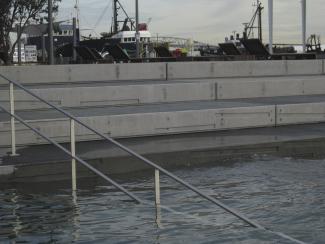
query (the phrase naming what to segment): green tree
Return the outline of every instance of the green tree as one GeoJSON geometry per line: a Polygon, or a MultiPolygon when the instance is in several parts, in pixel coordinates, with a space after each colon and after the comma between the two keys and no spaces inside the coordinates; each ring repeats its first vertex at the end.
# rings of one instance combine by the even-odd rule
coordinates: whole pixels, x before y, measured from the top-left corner
{"type": "MultiPolygon", "coordinates": [[[[0,50],[3,54],[4,60],[7,65],[11,63],[15,48],[18,42],[21,37],[21,33],[17,35],[17,38],[11,44],[10,34],[18,24],[22,30],[29,24],[33,21],[36,22],[45,17],[48,11],[48,5],[47,7],[48,0],[1,0],[0,3],[0,50]]],[[[62,0],[53,0],[53,10],[54,12],[58,11],[58,3],[62,0]]]]}

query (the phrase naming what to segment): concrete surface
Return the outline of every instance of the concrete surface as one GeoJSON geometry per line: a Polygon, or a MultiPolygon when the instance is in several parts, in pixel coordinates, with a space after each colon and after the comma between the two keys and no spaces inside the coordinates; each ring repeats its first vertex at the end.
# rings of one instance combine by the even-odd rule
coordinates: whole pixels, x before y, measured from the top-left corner
{"type": "MultiPolygon", "coordinates": [[[[227,129],[261,127],[274,126],[275,122],[275,107],[270,105],[257,105],[252,103],[232,102],[228,101],[226,102],[202,102],[180,103],[164,105],[130,106],[122,107],[108,107],[80,109],[76,109],[69,111],[73,114],[79,117],[82,121],[101,132],[112,137],[132,137],[167,134],[173,134],[227,129]]],[[[19,112],[18,115],[25,119],[34,127],[59,142],[65,142],[69,141],[69,120],[50,110],[46,111],[41,111],[19,112]]],[[[17,139],[17,143],[21,145],[28,144],[39,144],[46,143],[43,139],[36,135],[24,126],[18,123],[16,127],[17,139]]],[[[0,116],[0,146],[10,145],[10,126],[9,117],[2,113],[0,116]]],[[[77,127],[78,140],[92,140],[99,138],[84,128],[77,127]]]]}
{"type": "MultiPolygon", "coordinates": [[[[128,106],[116,107],[108,106],[85,108],[73,108],[67,110],[72,114],[80,118],[84,122],[92,127],[105,134],[116,138],[160,135],[232,129],[277,126],[285,124],[310,123],[325,122],[325,95],[317,96],[296,96],[242,99],[223,100],[213,101],[200,101],[184,102],[164,104],[153,104],[138,106],[128,106]]],[[[37,111],[24,111],[16,113],[26,120],[33,126],[52,138],[60,142],[65,142],[69,141],[69,120],[63,116],[52,110],[41,110],[37,111]]],[[[42,144],[46,142],[43,139],[35,135],[21,124],[17,123],[17,140],[18,144],[42,144]]],[[[10,145],[10,123],[9,116],[0,112],[0,130],[1,134],[0,143],[1,147],[10,145]]],[[[99,138],[85,129],[77,127],[78,140],[95,140],[99,138]]]]}
{"type": "Polygon", "coordinates": [[[199,78],[207,78],[230,77],[244,77],[267,76],[275,76],[298,75],[318,75],[323,74],[323,60],[297,60],[293,61],[287,60],[282,60],[278,61],[246,61],[224,62],[200,62],[178,63],[168,63],[168,79],[199,78]]]}
{"type": "MultiPolygon", "coordinates": [[[[72,84],[72,85],[44,87],[39,88],[35,86],[27,87],[41,97],[52,103],[61,107],[85,107],[109,105],[135,105],[153,103],[161,103],[183,101],[215,100],[215,83],[211,81],[199,82],[186,82],[182,81],[178,82],[163,82],[152,81],[151,83],[135,82],[124,84],[118,84],[98,83],[72,84]]],[[[17,89],[15,92],[15,105],[17,110],[28,110],[33,109],[48,108],[48,106],[25,92],[17,89]]],[[[0,102],[8,106],[9,104],[9,91],[4,88],[0,92],[0,102]]]]}
{"type": "MultiPolygon", "coordinates": [[[[46,83],[57,82],[61,83],[72,82],[89,81],[93,80],[97,81],[122,80],[142,80],[149,79],[166,80],[166,63],[150,63],[132,64],[126,63],[128,64],[97,64],[75,65],[61,65],[49,66],[45,65],[25,66],[12,66],[8,67],[4,66],[0,67],[0,73],[10,78],[23,84],[30,83],[46,83]]],[[[0,79],[0,84],[6,84],[8,83],[0,79]]]]}
{"type": "Polygon", "coordinates": [[[287,71],[286,74],[289,75],[307,75],[324,74],[323,71],[323,61],[325,60],[320,59],[318,60],[287,60],[286,63],[287,67],[287,71]]]}
{"type": "MultiPolygon", "coordinates": [[[[201,79],[192,79],[165,81],[150,80],[144,81],[113,81],[91,82],[83,82],[79,83],[26,85],[31,90],[43,98],[61,107],[85,107],[115,105],[137,105],[155,103],[168,103],[182,101],[204,101],[222,99],[269,97],[325,94],[325,76],[321,75],[310,75],[308,76],[291,76],[269,77],[229,78],[201,79]]],[[[34,109],[47,108],[47,105],[35,99],[21,90],[15,89],[16,110],[29,110],[34,109]]],[[[0,87],[0,102],[8,106],[9,102],[9,93],[6,86],[0,87]]]]}
{"type": "MultiPolygon", "coordinates": [[[[221,62],[186,62],[164,63],[150,63],[110,64],[65,65],[47,66],[20,66],[0,67],[0,73],[12,79],[24,84],[33,83],[41,84],[46,83],[66,83],[88,81],[105,81],[128,80],[146,80],[150,79],[154,80],[208,78],[237,77],[277,76],[296,75],[317,75],[324,74],[324,65],[323,60],[282,60],[278,61],[241,61],[221,62]]],[[[8,83],[0,79],[0,85],[8,83]]]]}
{"type": "MultiPolygon", "coordinates": [[[[315,124],[311,125],[300,125],[230,131],[208,132],[191,134],[173,135],[142,138],[131,138],[118,140],[123,144],[167,168],[179,166],[188,167],[195,165],[209,164],[218,165],[228,165],[232,163],[241,162],[257,155],[291,156],[291,157],[316,158],[324,156],[325,136],[325,124],[315,124]]],[[[0,148],[0,182],[4,183],[21,182],[56,181],[70,178],[71,166],[69,158],[59,150],[49,145],[22,147],[18,149],[19,157],[9,157],[10,149],[0,148]]],[[[124,152],[104,141],[78,143],[77,147],[79,155],[97,168],[108,174],[115,174],[128,173],[148,169],[144,164],[132,159],[124,152]]],[[[84,168],[79,165],[78,170],[78,178],[94,176],[84,168]]]]}
{"type": "Polygon", "coordinates": [[[299,76],[277,77],[245,78],[237,79],[221,80],[217,80],[217,99],[228,99],[245,98],[268,97],[287,96],[308,95],[312,95],[325,94],[325,76],[321,75],[317,75],[315,76],[299,76]]]}
{"type": "Polygon", "coordinates": [[[277,108],[277,124],[279,125],[296,124],[303,124],[321,122],[325,122],[325,104],[324,102],[322,103],[317,103],[299,104],[295,104],[279,105],[277,108]]]}

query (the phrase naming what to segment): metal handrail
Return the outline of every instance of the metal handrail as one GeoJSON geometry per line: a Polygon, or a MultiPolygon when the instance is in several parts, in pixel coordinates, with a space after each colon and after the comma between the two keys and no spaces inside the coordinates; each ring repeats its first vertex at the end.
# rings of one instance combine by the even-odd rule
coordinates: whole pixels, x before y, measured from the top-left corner
{"type": "MultiPolygon", "coordinates": [[[[86,124],[79,119],[68,112],[57,106],[47,101],[28,89],[23,85],[4,76],[0,73],[0,77],[9,82],[9,84],[13,84],[32,96],[63,114],[67,117],[81,125],[102,138],[110,142],[119,148],[145,163],[155,169],[156,200],[156,204],[160,206],[160,194],[156,194],[158,193],[160,188],[159,183],[159,172],[161,172],[198,195],[207,200],[218,206],[227,212],[242,220],[242,221],[255,228],[271,232],[277,235],[297,243],[303,244],[304,243],[291,237],[279,232],[275,232],[267,229],[256,222],[248,218],[236,210],[226,205],[220,201],[206,194],[197,188],[186,182],[177,176],[158,165],[127,147],[123,145],[114,139],[107,136],[86,124]]],[[[42,133],[38,130],[27,124],[23,119],[0,106],[0,110],[1,109],[7,113],[9,113],[12,118],[15,118],[36,133],[48,141],[62,150],[71,157],[84,165],[92,171],[114,185],[116,187],[129,196],[133,199],[140,203],[144,203],[134,195],[128,191],[123,187],[84,161],[80,158],[74,155],[69,151],[42,133]]],[[[11,88],[10,94],[13,98],[13,90],[11,88]]],[[[13,107],[12,101],[10,106],[13,107]]]]}
{"type": "Polygon", "coordinates": [[[61,150],[66,154],[80,163],[96,174],[104,179],[133,199],[139,203],[144,203],[140,199],[133,194],[127,190],[122,186],[92,166],[88,163],[83,160],[79,157],[78,156],[74,156],[71,152],[52,139],[45,135],[37,129],[34,128],[27,123],[20,117],[18,115],[12,114],[6,109],[2,106],[0,104],[0,110],[2,110],[16,119],[21,123],[37,134],[44,139],[61,150]]]}

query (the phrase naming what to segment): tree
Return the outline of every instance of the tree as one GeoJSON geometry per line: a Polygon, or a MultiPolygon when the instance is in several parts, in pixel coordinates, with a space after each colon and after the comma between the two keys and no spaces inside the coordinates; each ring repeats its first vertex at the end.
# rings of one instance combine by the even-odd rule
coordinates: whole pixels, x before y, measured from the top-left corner
{"type": "MultiPolygon", "coordinates": [[[[7,65],[11,63],[15,48],[18,42],[21,38],[22,32],[18,33],[16,40],[11,43],[10,34],[17,25],[20,26],[21,31],[29,24],[33,21],[37,22],[45,16],[48,11],[48,5],[47,7],[48,0],[1,0],[0,5],[0,52],[3,52],[4,60],[7,65]]],[[[58,11],[58,3],[62,0],[53,0],[53,11],[58,11]]]]}

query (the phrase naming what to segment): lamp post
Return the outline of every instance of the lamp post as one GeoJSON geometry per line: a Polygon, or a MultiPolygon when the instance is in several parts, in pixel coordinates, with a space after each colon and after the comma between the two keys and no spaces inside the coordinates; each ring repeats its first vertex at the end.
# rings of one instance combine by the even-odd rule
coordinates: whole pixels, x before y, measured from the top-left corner
{"type": "Polygon", "coordinates": [[[21,65],[22,63],[22,52],[21,37],[21,26],[20,21],[17,25],[17,41],[18,57],[18,64],[21,65]]]}
{"type": "Polygon", "coordinates": [[[306,0],[301,0],[302,8],[302,40],[303,48],[303,52],[306,52],[306,0]]]}
{"type": "Polygon", "coordinates": [[[139,7],[138,0],[136,0],[136,37],[135,35],[136,41],[136,57],[139,58],[140,58],[140,40],[139,23],[139,7]]]}
{"type": "Polygon", "coordinates": [[[77,19],[75,18],[73,18],[73,62],[76,63],[77,61],[77,53],[75,48],[77,47],[77,19]]]}
{"type": "Polygon", "coordinates": [[[268,0],[268,6],[269,28],[269,53],[272,54],[273,54],[273,0],[268,0]]]}
{"type": "Polygon", "coordinates": [[[53,5],[52,1],[54,0],[48,0],[48,29],[49,47],[49,56],[48,54],[49,60],[48,59],[49,63],[51,65],[55,64],[54,63],[54,52],[53,35],[53,5]]]}

